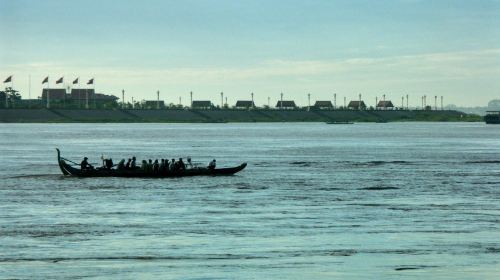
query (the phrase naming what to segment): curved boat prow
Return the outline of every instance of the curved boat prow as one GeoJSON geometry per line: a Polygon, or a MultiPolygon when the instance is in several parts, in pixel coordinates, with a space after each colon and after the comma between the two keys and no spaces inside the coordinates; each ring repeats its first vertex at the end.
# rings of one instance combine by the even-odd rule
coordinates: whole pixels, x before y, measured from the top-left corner
{"type": "Polygon", "coordinates": [[[236,168],[234,173],[232,174],[234,174],[241,171],[242,170],[247,166],[247,165],[246,161],[245,163],[243,163],[238,167],[236,168]]]}
{"type": "Polygon", "coordinates": [[[240,165],[240,170],[239,168],[238,172],[244,169],[247,165],[246,161],[245,163],[244,163],[240,165]]]}
{"type": "Polygon", "coordinates": [[[60,151],[57,147],[56,149],[57,153],[58,166],[59,165],[61,172],[65,175],[70,175],[70,173],[66,171],[64,167],[63,166],[63,161],[60,156],[60,151]]]}
{"type": "Polygon", "coordinates": [[[247,165],[247,163],[244,163],[236,167],[216,169],[212,171],[212,175],[232,175],[244,169],[247,165]]]}

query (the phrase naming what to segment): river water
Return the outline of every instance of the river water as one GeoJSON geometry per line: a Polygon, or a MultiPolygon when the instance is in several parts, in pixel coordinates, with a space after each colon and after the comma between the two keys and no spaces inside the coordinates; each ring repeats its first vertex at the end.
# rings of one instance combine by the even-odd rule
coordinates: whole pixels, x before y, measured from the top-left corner
{"type": "Polygon", "coordinates": [[[500,127],[476,123],[403,123],[332,125],[320,123],[230,123],[226,124],[0,124],[0,278],[45,278],[194,279],[436,279],[499,279],[500,272],[500,127]],[[195,162],[206,163],[216,157],[219,166],[234,166],[246,161],[249,167],[234,176],[161,179],[85,178],[66,178],[61,175],[56,162],[55,147],[60,147],[63,156],[78,162],[85,156],[97,164],[102,153],[116,160],[134,155],[141,159],[192,157],[195,162]]]}

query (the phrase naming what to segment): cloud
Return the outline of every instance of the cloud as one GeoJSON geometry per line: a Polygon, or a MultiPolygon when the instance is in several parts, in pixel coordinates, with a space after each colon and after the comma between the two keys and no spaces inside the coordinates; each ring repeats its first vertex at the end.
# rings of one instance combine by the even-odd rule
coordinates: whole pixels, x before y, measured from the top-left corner
{"type": "Polygon", "coordinates": [[[103,70],[108,74],[116,74],[131,77],[150,79],[150,77],[162,77],[163,81],[175,83],[190,83],[195,79],[201,82],[218,82],[226,80],[236,81],[266,79],[280,77],[290,78],[305,77],[313,78],[317,76],[335,74],[355,78],[361,76],[387,76],[397,79],[403,77],[407,79],[452,79],[471,78],[486,75],[496,75],[500,70],[500,49],[493,49],[489,50],[415,55],[375,58],[352,58],[341,60],[326,61],[312,60],[272,60],[263,62],[257,66],[247,67],[231,67],[148,69],[122,69],[117,72],[113,69],[103,70]]]}
{"type": "MultiPolygon", "coordinates": [[[[10,73],[1,73],[6,76],[12,74],[26,76],[30,72],[35,79],[41,79],[50,73],[52,77],[66,76],[68,79],[79,76],[83,79],[95,77],[98,85],[106,92],[115,93],[126,87],[139,96],[145,92],[153,92],[158,88],[180,91],[195,88],[200,91],[210,91],[228,89],[235,91],[246,92],[253,90],[270,91],[285,89],[289,92],[302,92],[311,90],[321,95],[323,91],[329,91],[333,88],[347,92],[355,92],[408,91],[412,92],[425,91],[429,92],[438,91],[442,94],[452,94],[464,99],[473,88],[481,92],[487,91],[484,99],[500,91],[498,79],[500,75],[500,49],[488,49],[486,50],[423,54],[387,57],[358,57],[335,60],[269,60],[253,66],[223,67],[167,67],[163,68],[133,67],[113,67],[99,66],[93,67],[86,64],[69,64],[49,61],[33,63],[25,65],[13,65],[6,67],[10,73]]],[[[26,88],[26,84],[18,83],[18,86],[26,88]]],[[[454,103],[462,103],[455,99],[454,103]]]]}
{"type": "Polygon", "coordinates": [[[176,83],[182,82],[191,83],[195,77],[198,81],[208,82],[229,79],[237,81],[249,79],[259,79],[271,77],[279,77],[310,76],[327,74],[368,73],[372,70],[386,71],[398,69],[406,72],[420,75],[425,74],[434,75],[438,73],[458,74],[462,77],[488,73],[496,73],[500,70],[498,62],[500,62],[500,49],[490,49],[488,50],[446,53],[439,53],[375,58],[363,57],[329,61],[319,60],[273,60],[265,61],[256,66],[242,67],[196,67],[158,68],[130,67],[126,68],[120,67],[108,67],[102,66],[92,67],[87,65],[80,67],[63,63],[47,62],[40,62],[28,64],[7,66],[11,71],[19,72],[74,73],[88,73],[94,76],[103,76],[109,78],[116,77],[120,79],[126,78],[139,79],[149,79],[161,77],[161,80],[176,83]]]}

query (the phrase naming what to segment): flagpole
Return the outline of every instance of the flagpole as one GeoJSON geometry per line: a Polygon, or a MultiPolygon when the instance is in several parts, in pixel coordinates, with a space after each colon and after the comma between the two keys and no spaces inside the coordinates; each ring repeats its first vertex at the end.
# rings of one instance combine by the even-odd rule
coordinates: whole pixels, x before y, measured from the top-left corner
{"type": "Polygon", "coordinates": [[[78,90],[78,109],[82,108],[81,107],[81,89],[79,77],[78,78],[77,84],[78,90]]]}
{"type": "Polygon", "coordinates": [[[31,75],[29,75],[29,98],[30,100],[28,104],[28,108],[31,108],[31,75]]]}
{"type": "MultiPolygon", "coordinates": [[[[80,98],[81,90],[81,89],[79,77],[78,78],[78,84],[77,82],[78,90],[78,98],[79,106],[81,102],[81,96],[80,98]]],[[[80,105],[79,107],[80,109],[80,105]]]]}
{"type": "Polygon", "coordinates": [[[86,87],[86,109],[88,110],[89,109],[88,96],[88,90],[86,87]]]}
{"type": "Polygon", "coordinates": [[[66,84],[63,80],[62,84],[64,91],[63,105],[63,109],[67,108],[66,107],[66,98],[68,94],[68,90],[70,89],[70,86],[66,86],[66,84]]]}
{"type": "Polygon", "coordinates": [[[96,107],[96,97],[95,86],[95,82],[93,79],[93,83],[92,83],[94,91],[94,109],[98,109],[96,107]]]}
{"type": "MultiPolygon", "coordinates": [[[[10,92],[12,96],[13,93],[13,82],[14,78],[13,80],[13,74],[10,83],[11,81],[11,87],[10,92]]],[[[11,98],[11,106],[13,109],[14,105],[13,107],[14,103],[13,98],[11,98]]]]}
{"type": "MultiPolygon", "coordinates": [[[[5,108],[8,109],[8,93],[7,88],[8,88],[6,85],[5,90],[5,108]]],[[[10,81],[12,84],[12,77],[10,77],[10,81]]],[[[5,82],[4,83],[5,85],[5,82]]]]}
{"type": "MultiPolygon", "coordinates": [[[[5,108],[8,109],[8,95],[7,86],[5,89],[5,108]]],[[[11,84],[12,82],[12,77],[10,78],[11,80],[11,84]]]]}
{"type": "MultiPolygon", "coordinates": [[[[11,78],[11,95],[13,92],[13,80],[15,79],[11,78]]],[[[13,100],[12,100],[11,104],[12,102],[12,105],[13,105],[13,100]]],[[[12,106],[13,107],[15,106],[12,106]]]]}
{"type": "Polygon", "coordinates": [[[47,77],[47,109],[50,109],[50,90],[49,81],[49,77],[47,77]]]}

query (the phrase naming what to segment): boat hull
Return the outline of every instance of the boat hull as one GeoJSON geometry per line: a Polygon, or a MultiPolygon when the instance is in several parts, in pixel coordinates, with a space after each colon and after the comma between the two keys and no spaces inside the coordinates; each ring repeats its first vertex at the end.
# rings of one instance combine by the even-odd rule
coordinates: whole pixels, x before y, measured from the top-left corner
{"type": "Polygon", "coordinates": [[[122,170],[112,169],[100,169],[100,168],[88,170],[83,170],[73,167],[60,157],[60,152],[57,148],[58,158],[58,163],[62,173],[67,176],[82,177],[115,177],[138,178],[161,178],[178,177],[201,176],[225,176],[232,175],[244,169],[248,164],[244,163],[236,167],[211,169],[205,168],[195,168],[172,172],[146,172],[140,169],[126,169],[122,170]]]}
{"type": "Polygon", "coordinates": [[[485,123],[488,124],[500,124],[500,115],[486,115],[484,118],[485,123]]]}
{"type": "Polygon", "coordinates": [[[340,125],[349,124],[354,124],[354,122],[346,121],[334,121],[330,122],[326,122],[326,124],[340,125]]]}

